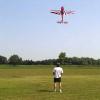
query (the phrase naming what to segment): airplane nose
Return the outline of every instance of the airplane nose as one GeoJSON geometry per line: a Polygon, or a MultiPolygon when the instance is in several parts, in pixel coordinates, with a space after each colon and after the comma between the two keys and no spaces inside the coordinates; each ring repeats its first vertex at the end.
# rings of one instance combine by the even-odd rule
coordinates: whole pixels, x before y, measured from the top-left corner
{"type": "Polygon", "coordinates": [[[64,7],[62,5],[61,9],[64,10],[64,7]]]}

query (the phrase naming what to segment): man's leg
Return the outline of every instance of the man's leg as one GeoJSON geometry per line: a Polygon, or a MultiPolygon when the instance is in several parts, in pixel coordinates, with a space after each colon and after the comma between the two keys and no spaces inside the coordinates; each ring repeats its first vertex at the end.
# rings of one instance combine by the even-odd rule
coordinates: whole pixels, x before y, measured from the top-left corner
{"type": "Polygon", "coordinates": [[[59,88],[61,94],[62,92],[62,85],[60,81],[59,83],[59,88]]]}
{"type": "Polygon", "coordinates": [[[54,82],[54,90],[56,93],[57,84],[58,83],[54,82]]]}

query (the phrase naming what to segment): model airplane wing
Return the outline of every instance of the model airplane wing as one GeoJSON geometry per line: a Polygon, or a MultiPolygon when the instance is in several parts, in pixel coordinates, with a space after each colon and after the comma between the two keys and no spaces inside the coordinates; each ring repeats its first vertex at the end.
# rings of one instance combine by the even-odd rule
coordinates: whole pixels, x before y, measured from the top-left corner
{"type": "Polygon", "coordinates": [[[52,13],[60,15],[60,10],[51,10],[51,14],[52,13]]]}
{"type": "Polygon", "coordinates": [[[72,10],[68,11],[65,11],[65,15],[70,14],[75,14],[75,11],[70,11],[72,10]]]}

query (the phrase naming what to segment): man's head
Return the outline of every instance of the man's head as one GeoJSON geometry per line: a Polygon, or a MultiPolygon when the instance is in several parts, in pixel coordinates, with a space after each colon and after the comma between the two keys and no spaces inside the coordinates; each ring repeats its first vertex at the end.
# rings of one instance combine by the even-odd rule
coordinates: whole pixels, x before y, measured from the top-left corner
{"type": "Polygon", "coordinates": [[[57,63],[56,66],[59,67],[60,67],[60,63],[57,63]]]}

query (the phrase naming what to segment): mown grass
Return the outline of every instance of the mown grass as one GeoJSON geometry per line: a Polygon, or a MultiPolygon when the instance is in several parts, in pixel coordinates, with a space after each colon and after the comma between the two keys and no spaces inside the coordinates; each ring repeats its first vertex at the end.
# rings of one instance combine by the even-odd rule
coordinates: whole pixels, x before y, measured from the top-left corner
{"type": "Polygon", "coordinates": [[[37,66],[16,66],[0,65],[0,100],[100,100],[100,66],[64,66],[64,73],[62,78],[63,92],[63,93],[56,92],[56,94],[53,90],[53,80],[52,71],[53,67],[52,65],[48,66],[39,65],[37,66]]]}

